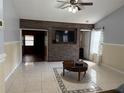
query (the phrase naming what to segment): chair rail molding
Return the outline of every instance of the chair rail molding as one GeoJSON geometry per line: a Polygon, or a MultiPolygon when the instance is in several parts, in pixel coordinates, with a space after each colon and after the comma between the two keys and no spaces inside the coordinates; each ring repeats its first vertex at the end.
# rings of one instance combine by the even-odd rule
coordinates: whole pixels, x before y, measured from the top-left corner
{"type": "Polygon", "coordinates": [[[0,63],[5,61],[6,54],[5,53],[1,53],[3,54],[0,54],[0,63]]]}
{"type": "Polygon", "coordinates": [[[18,43],[22,43],[22,41],[11,41],[9,42],[5,42],[4,45],[6,45],[18,43]]]}
{"type": "Polygon", "coordinates": [[[124,44],[120,44],[108,43],[104,43],[103,41],[103,45],[107,45],[118,46],[124,46],[124,44]]]}

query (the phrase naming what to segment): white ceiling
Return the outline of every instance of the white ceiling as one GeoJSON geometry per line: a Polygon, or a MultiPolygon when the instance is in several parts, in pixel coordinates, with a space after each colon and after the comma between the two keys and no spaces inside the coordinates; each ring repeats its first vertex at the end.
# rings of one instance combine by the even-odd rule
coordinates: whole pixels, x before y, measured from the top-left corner
{"type": "Polygon", "coordinates": [[[71,13],[66,10],[64,10],[56,8],[56,7],[58,4],[59,3],[55,1],[57,0],[14,0],[15,5],[16,9],[16,10],[18,13],[20,17],[20,18],[29,19],[39,20],[52,21],[65,22],[80,23],[87,23],[87,19],[89,21],[88,23],[94,23],[98,22],[100,20],[111,13],[119,8],[123,5],[124,5],[124,0],[84,0],[82,1],[86,2],[88,1],[93,2],[93,6],[84,7],[84,10],[80,11],[75,14],[71,13]]]}

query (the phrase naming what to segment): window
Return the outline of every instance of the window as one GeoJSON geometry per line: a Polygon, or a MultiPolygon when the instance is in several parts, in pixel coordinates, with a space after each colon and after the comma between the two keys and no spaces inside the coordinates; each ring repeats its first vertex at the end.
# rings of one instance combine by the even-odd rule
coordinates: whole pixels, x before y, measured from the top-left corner
{"type": "Polygon", "coordinates": [[[92,53],[94,53],[98,54],[100,50],[99,49],[101,44],[101,40],[102,36],[101,38],[102,31],[92,31],[91,36],[91,46],[92,44],[91,49],[92,53]]]}
{"type": "Polygon", "coordinates": [[[25,46],[34,46],[34,36],[32,35],[25,35],[25,46]]]}

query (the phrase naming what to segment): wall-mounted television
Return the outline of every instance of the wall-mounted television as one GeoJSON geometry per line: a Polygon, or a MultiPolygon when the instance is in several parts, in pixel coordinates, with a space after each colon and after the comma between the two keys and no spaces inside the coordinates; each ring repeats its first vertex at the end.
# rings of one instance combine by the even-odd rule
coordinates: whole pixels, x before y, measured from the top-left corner
{"type": "Polygon", "coordinates": [[[55,31],[54,35],[55,33],[54,37],[54,41],[53,39],[54,43],[73,43],[71,44],[76,43],[77,37],[77,30],[75,29],[58,29],[53,31],[55,31]]]}

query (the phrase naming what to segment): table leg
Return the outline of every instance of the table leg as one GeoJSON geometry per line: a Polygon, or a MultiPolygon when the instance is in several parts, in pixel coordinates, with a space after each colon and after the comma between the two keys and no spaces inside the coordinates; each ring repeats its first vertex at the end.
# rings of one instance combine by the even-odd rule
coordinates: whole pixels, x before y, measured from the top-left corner
{"type": "Polygon", "coordinates": [[[85,70],[83,77],[85,77],[86,73],[86,72],[85,70]]]}
{"type": "Polygon", "coordinates": [[[63,77],[65,74],[65,69],[63,67],[63,77]]]}
{"type": "Polygon", "coordinates": [[[80,76],[81,72],[78,72],[78,81],[80,81],[80,76]]]}

